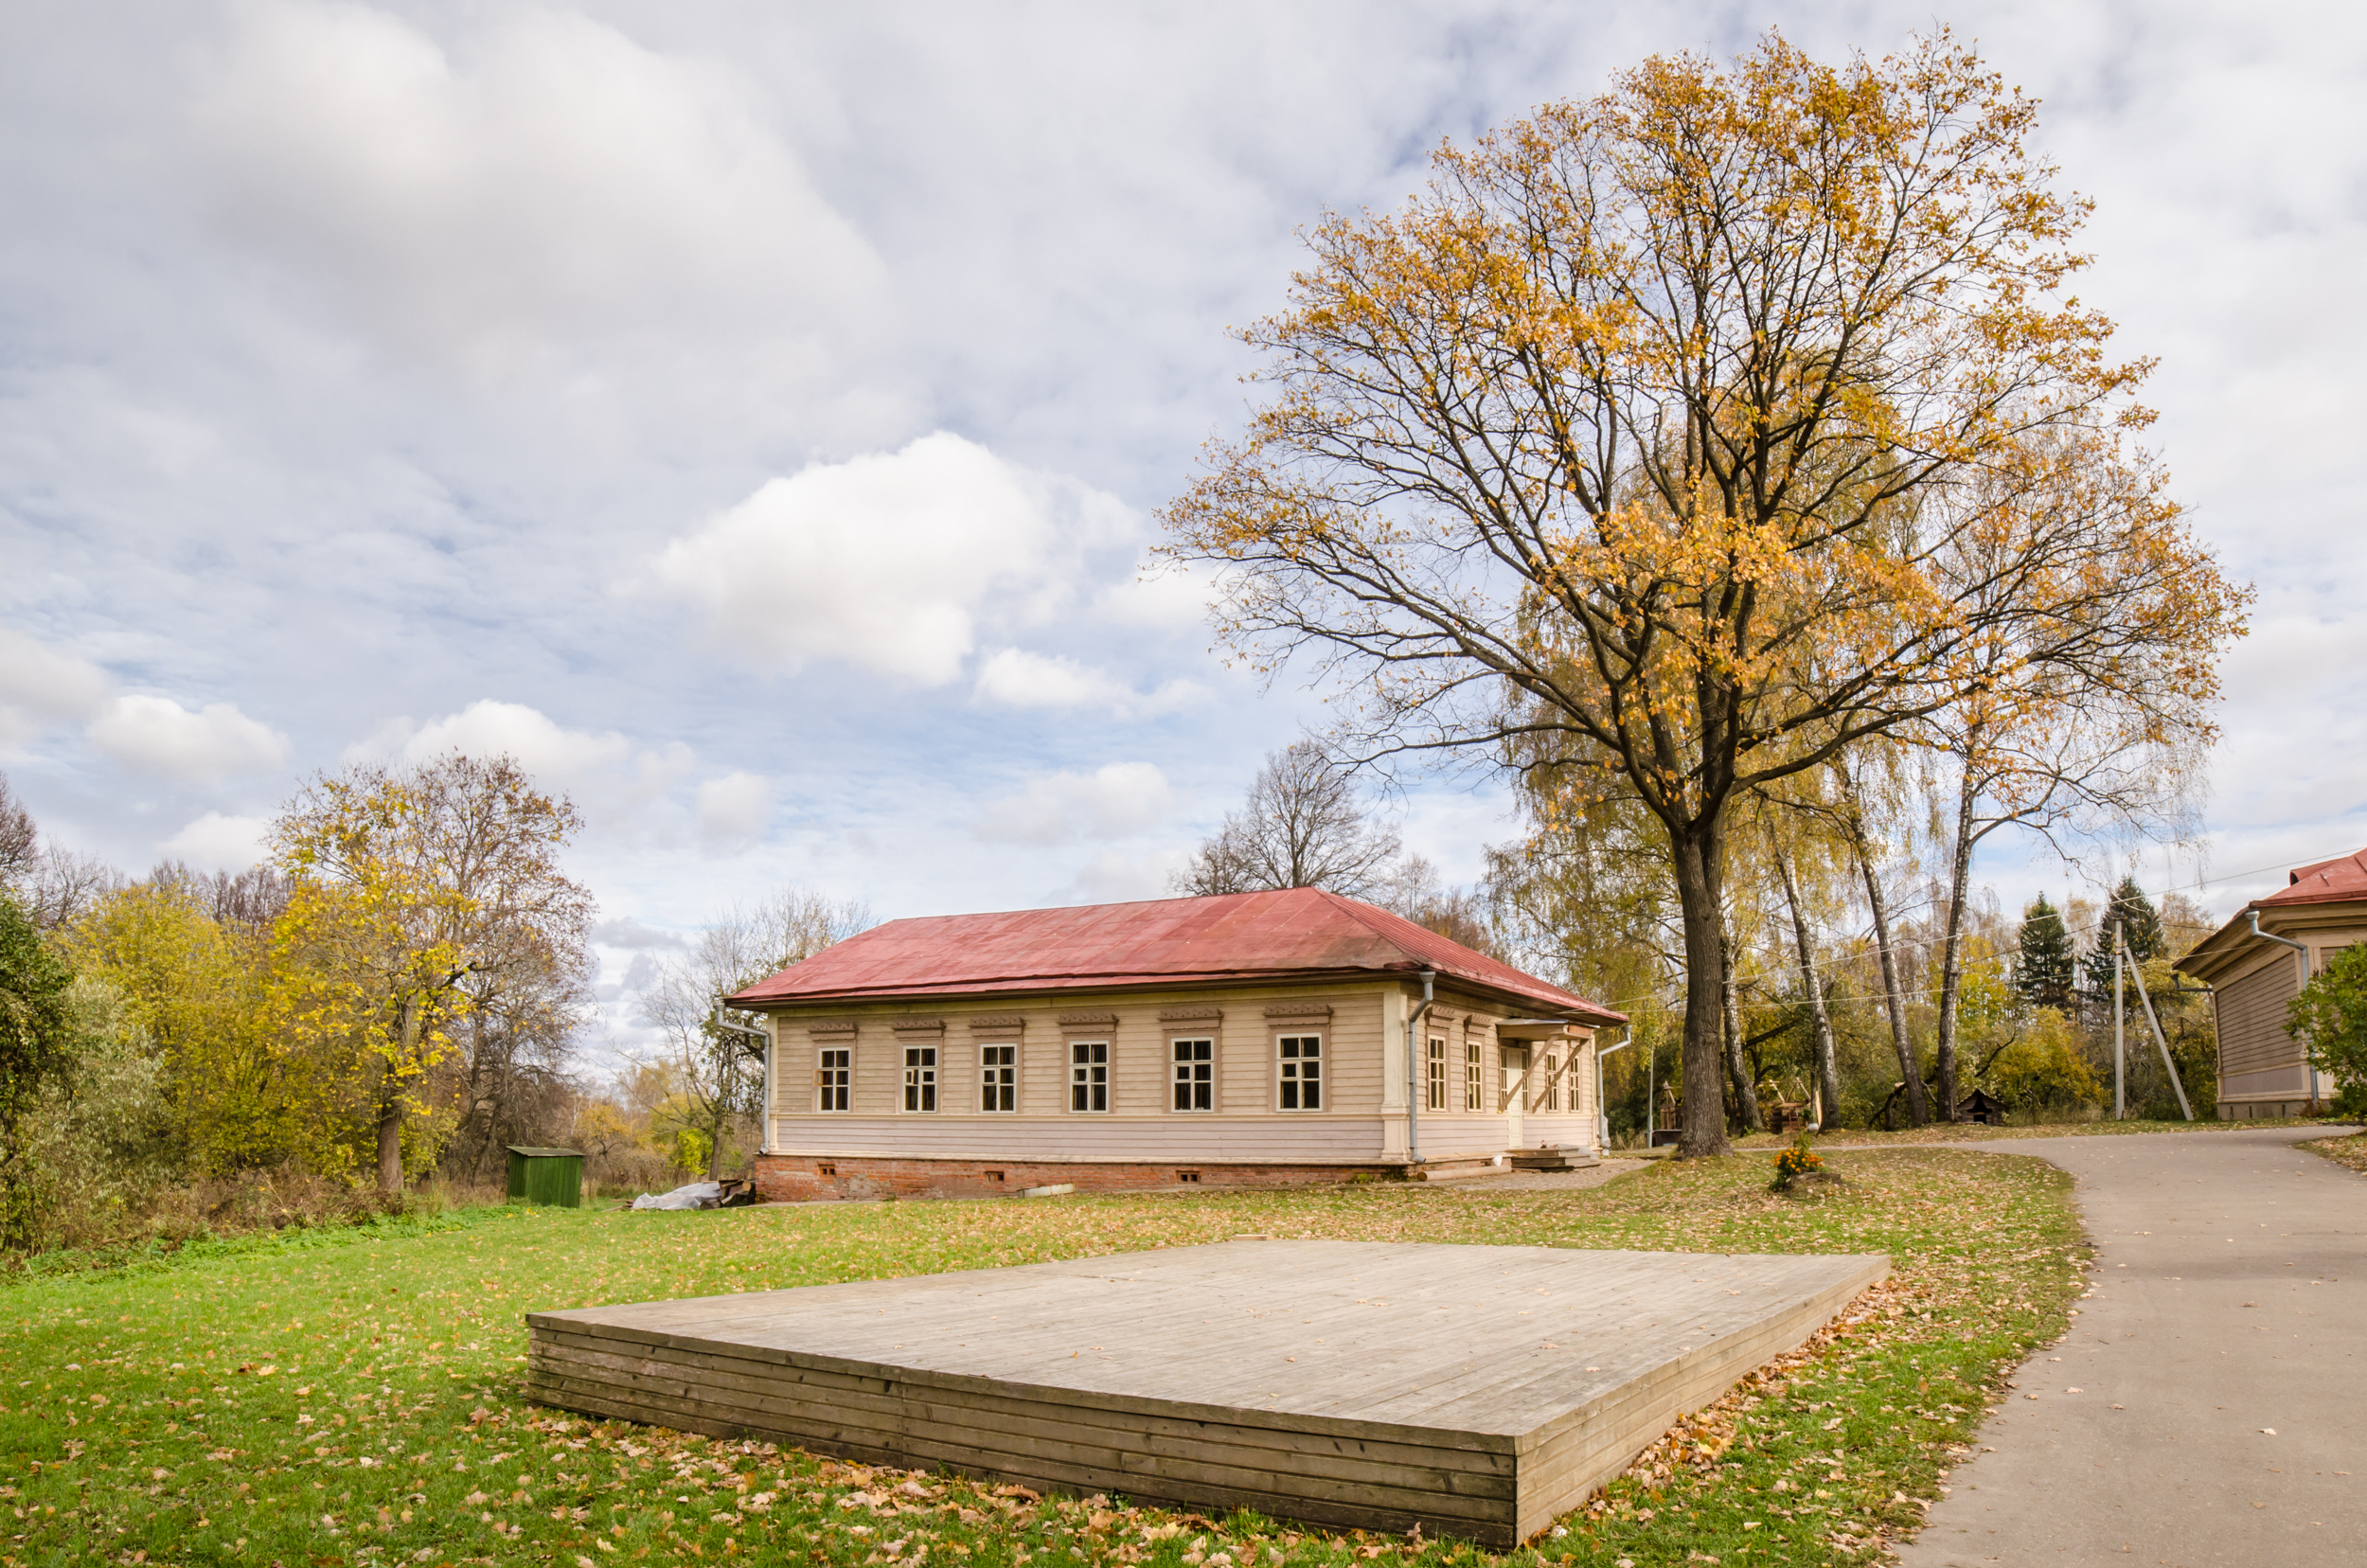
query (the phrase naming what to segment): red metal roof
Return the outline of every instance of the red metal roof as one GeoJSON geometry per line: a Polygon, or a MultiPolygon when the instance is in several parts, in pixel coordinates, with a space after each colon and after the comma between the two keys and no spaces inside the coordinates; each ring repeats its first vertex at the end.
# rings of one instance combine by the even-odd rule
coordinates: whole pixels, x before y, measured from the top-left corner
{"type": "Polygon", "coordinates": [[[2350,855],[2299,868],[2290,872],[2287,887],[2255,901],[2250,907],[2264,908],[2312,902],[2367,900],[2367,848],[2350,855]]]}
{"type": "Polygon", "coordinates": [[[2234,963],[2238,955],[2262,944],[2251,932],[2252,911],[2269,917],[2280,911],[2297,913],[2302,907],[2328,903],[2367,902],[2367,849],[2291,870],[2287,887],[2244,905],[2222,926],[2178,961],[2177,968],[2202,978],[2208,984],[2217,984],[2217,975],[2234,963]]]}
{"type": "Polygon", "coordinates": [[[899,999],[1019,991],[1344,977],[1382,972],[1411,973],[1428,967],[1548,1014],[1594,1023],[1621,1023],[1625,1017],[1462,946],[1385,910],[1321,889],[1291,890],[890,921],[780,971],[729,999],[736,1005],[899,999]]]}

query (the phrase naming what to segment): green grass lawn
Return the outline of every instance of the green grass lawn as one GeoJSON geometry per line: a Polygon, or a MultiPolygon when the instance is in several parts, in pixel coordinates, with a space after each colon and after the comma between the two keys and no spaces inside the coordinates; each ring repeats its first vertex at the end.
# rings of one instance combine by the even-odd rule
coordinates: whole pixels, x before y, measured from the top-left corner
{"type": "Polygon", "coordinates": [[[0,1298],[0,1565],[217,1562],[300,1568],[330,1564],[552,1563],[579,1568],[683,1563],[970,1564],[1174,1563],[1210,1567],[1369,1561],[1569,1563],[1867,1562],[1882,1538],[1912,1529],[2013,1363],[2067,1327],[2086,1256],[2064,1174],[2038,1161],[1929,1148],[1832,1157],[1849,1186],[1813,1203],[1771,1194],[1764,1158],[1655,1166],[1593,1190],[1505,1192],[1397,1185],[1289,1192],[790,1207],[685,1214],[500,1209],[192,1248],[169,1258],[15,1279],[0,1298]],[[1720,1251],[1888,1251],[1896,1271],[1832,1331],[1684,1424],[1593,1503],[1519,1552],[1322,1531],[1241,1514],[1217,1518],[829,1463],[796,1452],[585,1420],[524,1400],[525,1311],[1006,1264],[1219,1239],[1237,1234],[1720,1251]]]}

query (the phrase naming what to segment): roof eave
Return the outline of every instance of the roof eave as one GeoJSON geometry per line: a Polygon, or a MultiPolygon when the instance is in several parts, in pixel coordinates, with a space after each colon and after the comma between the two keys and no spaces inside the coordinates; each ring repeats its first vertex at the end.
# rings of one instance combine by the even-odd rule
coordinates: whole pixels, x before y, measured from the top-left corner
{"type": "MultiPolygon", "coordinates": [[[[969,996],[1002,999],[1028,991],[1149,991],[1251,986],[1280,989],[1317,984],[1410,980],[1427,966],[1416,963],[1341,970],[1213,971],[1181,975],[1078,974],[966,980],[928,986],[846,987],[773,994],[739,992],[723,999],[727,1005],[746,1010],[778,1009],[806,1005],[844,1006],[848,1004],[948,999],[969,996]]],[[[1561,999],[1522,990],[1483,978],[1438,969],[1441,980],[1466,989],[1476,989],[1522,1008],[1565,1013],[1590,1026],[1626,1025],[1627,1016],[1576,998],[1561,999]]]]}

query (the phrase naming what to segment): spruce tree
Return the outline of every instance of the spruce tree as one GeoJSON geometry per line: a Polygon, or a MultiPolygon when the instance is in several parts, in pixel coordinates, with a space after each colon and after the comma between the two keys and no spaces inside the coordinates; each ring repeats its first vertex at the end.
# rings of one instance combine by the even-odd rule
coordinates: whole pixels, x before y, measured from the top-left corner
{"type": "Polygon", "coordinates": [[[2073,942],[2060,915],[2042,895],[2027,910],[2018,938],[2018,953],[2013,972],[2013,988],[2033,1006],[2054,1007],[2067,1012],[2072,1008],[2077,961],[2073,942]]]}
{"type": "MultiPolygon", "coordinates": [[[[2109,1006],[2113,985],[2113,922],[2121,922],[2125,946],[2132,966],[2166,953],[2167,944],[2158,913],[2132,876],[2127,876],[2113,893],[2099,920],[2093,946],[2086,961],[2087,989],[2103,1006],[2109,1006]]],[[[2135,1007],[2133,985],[2124,985],[2124,1004],[2135,1007]]]]}

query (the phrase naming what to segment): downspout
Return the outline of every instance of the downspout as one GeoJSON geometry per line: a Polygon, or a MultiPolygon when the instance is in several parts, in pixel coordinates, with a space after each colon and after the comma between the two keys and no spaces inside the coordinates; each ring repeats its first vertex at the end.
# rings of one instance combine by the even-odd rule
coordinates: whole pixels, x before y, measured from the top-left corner
{"type": "Polygon", "coordinates": [[[774,1061],[777,1046],[777,1019],[767,1015],[764,1019],[766,1034],[763,1066],[762,1105],[759,1116],[759,1154],[771,1155],[770,1142],[774,1126],[775,1104],[774,1061]]]}
{"type": "Polygon", "coordinates": [[[1424,969],[1420,973],[1422,999],[1420,1006],[1410,1013],[1406,1025],[1408,1141],[1409,1166],[1418,1166],[1421,1160],[1418,1145],[1418,1114],[1421,1084],[1419,1075],[1425,1060],[1416,1056],[1417,1025],[1433,1006],[1434,969],[1424,969]]]}
{"type": "MultiPolygon", "coordinates": [[[[2257,907],[2248,908],[2251,934],[2290,948],[2302,954],[2304,986],[2309,981],[2309,951],[2306,944],[2262,930],[2259,924],[2259,912],[2257,907]]],[[[2319,1071],[2313,1064],[2310,1068],[2310,1091],[2313,1101],[2319,1099],[2320,1078],[2319,1071]]]]}
{"type": "Polygon", "coordinates": [[[1607,1103],[1604,1091],[1603,1060],[1607,1056],[1627,1048],[1633,1043],[1631,1025],[1623,1028],[1623,1039],[1620,1043],[1606,1050],[1598,1050],[1594,1056],[1594,1075],[1595,1099],[1598,1116],[1598,1155],[1607,1155],[1610,1150],[1607,1103]]]}

